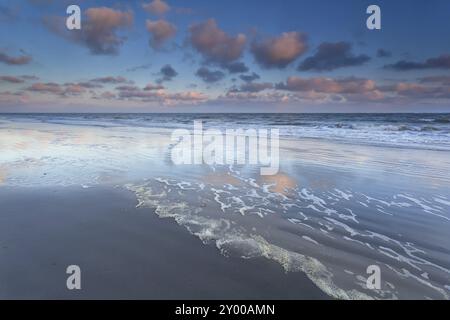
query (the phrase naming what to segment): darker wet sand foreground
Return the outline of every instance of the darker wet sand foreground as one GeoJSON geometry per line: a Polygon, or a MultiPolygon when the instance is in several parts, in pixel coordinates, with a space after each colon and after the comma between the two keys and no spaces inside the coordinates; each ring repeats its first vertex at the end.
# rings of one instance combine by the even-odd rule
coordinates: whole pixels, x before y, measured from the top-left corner
{"type": "Polygon", "coordinates": [[[118,188],[105,187],[84,189],[77,187],[50,189],[0,187],[0,299],[217,299],[322,299],[328,297],[302,273],[285,273],[280,264],[264,259],[249,259],[229,258],[222,256],[214,246],[202,244],[200,240],[170,219],[161,219],[147,208],[135,208],[136,200],[133,194],[118,188]],[[66,267],[73,264],[79,265],[82,273],[82,291],[69,291],[66,287],[66,267]]]}

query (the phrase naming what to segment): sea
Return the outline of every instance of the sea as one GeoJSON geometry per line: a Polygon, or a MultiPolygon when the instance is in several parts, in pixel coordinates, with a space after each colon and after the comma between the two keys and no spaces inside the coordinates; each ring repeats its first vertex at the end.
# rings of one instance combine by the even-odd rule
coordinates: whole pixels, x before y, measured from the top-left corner
{"type": "Polygon", "coordinates": [[[304,272],[319,288],[332,297],[342,299],[450,299],[450,114],[0,114],[0,191],[4,188],[78,187],[87,189],[102,185],[111,185],[136,196],[136,206],[149,209],[149,213],[167,219],[172,219],[207,245],[215,246],[224,256],[235,256],[245,259],[262,257],[275,261],[287,272],[304,272]],[[171,162],[170,152],[172,147],[171,132],[176,129],[192,130],[195,120],[202,121],[204,129],[278,129],[280,134],[280,165],[277,174],[263,177],[256,165],[176,165],[171,162]],[[379,270],[380,287],[369,286],[373,270],[379,270]]]}

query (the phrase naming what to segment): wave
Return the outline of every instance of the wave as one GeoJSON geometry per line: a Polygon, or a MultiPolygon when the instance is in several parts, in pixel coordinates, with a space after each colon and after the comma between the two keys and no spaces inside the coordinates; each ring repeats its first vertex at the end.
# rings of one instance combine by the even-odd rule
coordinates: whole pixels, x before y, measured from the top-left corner
{"type": "Polygon", "coordinates": [[[444,263],[430,257],[442,255],[441,249],[430,244],[426,240],[405,238],[391,233],[388,225],[366,224],[365,212],[371,211],[370,215],[381,215],[385,221],[400,221],[406,211],[410,220],[415,219],[421,220],[424,214],[433,219],[440,219],[445,226],[450,220],[447,211],[450,202],[443,196],[439,196],[438,200],[418,198],[410,194],[398,194],[389,199],[376,197],[348,190],[335,189],[324,192],[288,185],[285,178],[280,180],[286,185],[285,189],[276,188],[272,181],[258,181],[233,174],[234,184],[203,181],[185,181],[172,178],[154,178],[141,183],[126,184],[125,187],[136,195],[139,207],[152,207],[160,218],[171,218],[207,244],[214,244],[223,255],[247,258],[263,257],[278,262],[286,272],[303,271],[318,287],[331,296],[339,299],[418,298],[429,297],[449,299],[443,283],[437,279],[448,279],[450,271],[444,263]],[[375,261],[389,271],[383,271],[386,286],[378,290],[368,290],[365,286],[365,278],[361,275],[360,264],[371,264],[375,261]],[[282,221],[286,221],[291,227],[284,226],[282,221]],[[270,223],[263,222],[270,216],[270,223]],[[411,211],[419,216],[413,218],[411,211]]]}
{"type": "Polygon", "coordinates": [[[372,299],[371,297],[354,289],[345,290],[335,285],[333,281],[333,275],[319,260],[296,252],[290,251],[269,242],[263,236],[252,234],[246,234],[240,227],[233,224],[231,220],[206,217],[199,214],[201,210],[190,206],[185,202],[178,202],[164,201],[168,193],[153,193],[151,184],[143,184],[139,185],[127,184],[126,188],[135,193],[138,200],[138,207],[144,206],[154,208],[157,215],[163,218],[172,218],[180,225],[187,229],[206,244],[213,243],[224,256],[237,255],[246,259],[258,257],[263,257],[278,262],[286,272],[295,272],[302,271],[322,290],[332,297],[340,299],[372,299]]]}
{"type": "Polygon", "coordinates": [[[212,128],[221,130],[241,128],[248,129],[279,129],[280,137],[328,139],[360,144],[371,144],[387,146],[439,150],[450,150],[450,115],[404,114],[383,115],[371,114],[252,114],[111,114],[75,114],[33,115],[1,115],[0,119],[6,120],[37,121],[47,123],[82,126],[113,127],[135,127],[165,129],[192,129],[194,120],[202,120],[204,129],[212,128]]]}

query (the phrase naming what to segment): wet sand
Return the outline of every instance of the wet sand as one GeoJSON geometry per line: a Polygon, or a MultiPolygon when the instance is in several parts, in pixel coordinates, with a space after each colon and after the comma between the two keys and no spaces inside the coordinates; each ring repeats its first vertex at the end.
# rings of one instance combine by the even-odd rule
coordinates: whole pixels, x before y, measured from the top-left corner
{"type": "Polygon", "coordinates": [[[161,219],[148,208],[136,208],[136,196],[120,188],[100,187],[84,189],[79,187],[53,188],[12,188],[0,187],[0,299],[253,299],[325,299],[329,297],[320,290],[301,272],[285,272],[278,263],[261,258],[249,259],[222,256],[213,245],[204,245],[201,241],[171,219],[161,219]],[[80,266],[82,275],[81,290],[69,291],[66,287],[66,266],[75,264],[80,266]]]}

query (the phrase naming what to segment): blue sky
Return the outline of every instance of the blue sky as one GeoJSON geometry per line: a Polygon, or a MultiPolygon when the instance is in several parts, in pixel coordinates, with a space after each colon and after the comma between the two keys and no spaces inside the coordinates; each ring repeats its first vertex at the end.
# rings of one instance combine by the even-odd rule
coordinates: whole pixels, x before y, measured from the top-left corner
{"type": "Polygon", "coordinates": [[[240,112],[450,112],[450,2],[445,0],[423,1],[363,1],[359,0],[325,1],[258,1],[254,0],[204,1],[151,0],[145,1],[74,1],[28,0],[12,1],[0,0],[0,112],[240,112]],[[81,30],[65,30],[66,7],[70,4],[78,4],[82,11],[81,30]],[[376,3],[381,9],[381,30],[368,30],[366,26],[366,7],[376,3]],[[235,73],[229,72],[232,66],[239,67],[235,73]]]}

